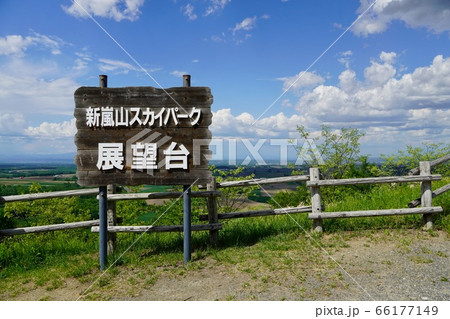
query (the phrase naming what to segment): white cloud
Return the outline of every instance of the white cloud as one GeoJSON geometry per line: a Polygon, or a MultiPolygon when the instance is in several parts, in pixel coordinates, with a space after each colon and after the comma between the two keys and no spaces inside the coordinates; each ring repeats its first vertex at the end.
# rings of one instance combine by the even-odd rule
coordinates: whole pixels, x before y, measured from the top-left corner
{"type": "Polygon", "coordinates": [[[194,6],[192,4],[188,3],[184,8],[183,6],[183,14],[188,17],[188,19],[192,21],[197,19],[197,14],[194,13],[194,6]]]}
{"type": "Polygon", "coordinates": [[[39,126],[35,127],[29,127],[25,130],[25,134],[32,137],[45,138],[56,139],[54,138],[73,137],[76,133],[76,127],[75,122],[77,120],[73,119],[69,121],[65,121],[61,123],[56,123],[42,122],[39,126]]]}
{"type": "Polygon", "coordinates": [[[32,76],[22,76],[0,72],[0,109],[5,112],[35,113],[39,113],[43,114],[48,113],[57,114],[72,115],[74,106],[73,93],[80,85],[72,79],[68,77],[61,77],[49,80],[44,79],[32,76]]]}
{"type": "Polygon", "coordinates": [[[340,59],[339,57],[338,62],[342,64],[347,68],[351,67],[350,66],[350,58],[353,54],[354,53],[350,50],[346,50],[348,51],[342,52],[340,54],[340,59]]]}
{"type": "Polygon", "coordinates": [[[91,15],[106,18],[111,18],[118,22],[125,19],[132,21],[136,20],[141,13],[140,9],[144,3],[144,0],[78,0],[69,6],[62,6],[63,10],[67,13],[75,17],[88,18],[86,11],[91,15]]]}
{"type": "Polygon", "coordinates": [[[25,126],[25,120],[23,115],[19,113],[7,113],[4,112],[0,113],[0,136],[15,135],[22,132],[25,126]]]}
{"type": "Polygon", "coordinates": [[[305,88],[317,86],[318,84],[322,84],[325,80],[319,75],[313,72],[307,72],[301,71],[296,75],[289,77],[285,77],[277,78],[277,80],[283,81],[283,90],[292,89],[294,92],[299,93],[305,88]]]}
{"type": "Polygon", "coordinates": [[[204,16],[208,16],[213,14],[219,11],[224,9],[226,5],[231,1],[229,0],[210,0],[209,3],[210,3],[206,9],[204,16]]]}
{"type": "Polygon", "coordinates": [[[0,37],[0,55],[6,55],[23,56],[25,52],[29,47],[34,46],[42,46],[48,48],[53,55],[61,54],[60,45],[63,43],[61,39],[44,35],[37,33],[33,33],[33,35],[24,37],[20,35],[8,35],[4,37],[0,37]]]}
{"type": "Polygon", "coordinates": [[[348,69],[342,72],[339,78],[339,86],[332,86],[320,85],[302,95],[295,106],[299,113],[307,119],[306,123],[311,127],[318,127],[319,123],[325,123],[334,127],[352,126],[366,130],[372,142],[382,143],[395,142],[402,145],[406,143],[417,144],[419,135],[422,141],[448,141],[449,133],[445,133],[450,119],[450,59],[439,55],[435,57],[429,66],[419,67],[412,72],[404,75],[399,78],[395,78],[395,67],[389,63],[394,61],[395,53],[385,53],[381,52],[380,58],[384,63],[373,62],[365,71],[365,81],[359,82],[354,71],[348,69]]]}
{"type": "Polygon", "coordinates": [[[387,53],[383,51],[380,55],[380,60],[383,61],[383,65],[375,61],[371,61],[371,65],[364,70],[364,74],[366,81],[369,85],[376,86],[380,86],[386,83],[390,79],[394,77],[396,73],[396,69],[391,64],[394,60],[397,54],[394,52],[387,53]]]}
{"type": "Polygon", "coordinates": [[[252,138],[261,137],[286,137],[295,136],[296,126],[304,123],[304,118],[299,115],[293,115],[289,117],[282,113],[279,113],[275,115],[258,120],[253,126],[255,120],[254,116],[246,112],[240,114],[235,116],[231,113],[231,109],[225,108],[213,113],[212,125],[209,127],[214,137],[228,137],[232,138],[239,137],[248,137],[252,138]]]}
{"type": "MultiPolygon", "coordinates": [[[[450,5],[449,1],[437,0],[378,0],[374,5],[352,28],[352,32],[360,36],[366,36],[373,34],[384,32],[392,21],[397,20],[403,21],[408,27],[415,28],[424,27],[433,32],[440,33],[450,31],[450,5]]],[[[360,0],[361,4],[357,11],[359,14],[366,10],[373,1],[365,0],[360,0]]]]}
{"type": "Polygon", "coordinates": [[[397,56],[398,55],[394,52],[386,52],[382,51],[380,55],[380,60],[384,62],[385,63],[389,64],[393,64],[394,63],[397,56]]]}
{"type": "Polygon", "coordinates": [[[352,93],[359,88],[360,85],[356,78],[356,73],[352,70],[348,69],[344,71],[339,75],[339,85],[342,90],[347,93],[352,93]]]}
{"type": "Polygon", "coordinates": [[[181,77],[186,74],[188,74],[188,72],[186,71],[175,70],[170,73],[170,74],[176,77],[181,77]]]}
{"type": "Polygon", "coordinates": [[[232,30],[233,34],[234,34],[238,31],[239,31],[243,30],[248,31],[252,29],[256,26],[257,17],[255,16],[253,17],[248,17],[243,20],[235,25],[235,26],[232,30]]]}
{"type": "Polygon", "coordinates": [[[115,72],[119,74],[126,74],[130,71],[141,71],[141,69],[133,66],[134,65],[129,64],[129,63],[118,60],[106,59],[102,58],[98,60],[101,64],[99,66],[100,71],[105,72],[115,72]]]}

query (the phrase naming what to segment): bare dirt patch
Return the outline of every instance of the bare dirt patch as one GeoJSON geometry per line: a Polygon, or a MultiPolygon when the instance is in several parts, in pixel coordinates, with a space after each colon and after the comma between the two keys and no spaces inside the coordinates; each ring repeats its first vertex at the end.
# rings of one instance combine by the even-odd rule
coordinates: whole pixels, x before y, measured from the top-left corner
{"type": "MultiPolygon", "coordinates": [[[[320,239],[321,245],[332,257],[322,251],[302,235],[288,244],[282,240],[263,241],[244,247],[230,247],[212,251],[195,252],[192,262],[186,266],[179,262],[155,265],[142,260],[142,264],[127,265],[116,267],[96,283],[82,299],[87,300],[372,300],[450,300],[450,239],[447,233],[441,232],[430,233],[417,230],[402,230],[388,231],[380,230],[357,234],[347,233],[327,235],[320,239]]],[[[76,300],[97,277],[97,273],[81,279],[67,278],[57,287],[37,287],[32,283],[26,283],[26,289],[12,293],[5,292],[0,295],[2,300],[76,300]]]]}

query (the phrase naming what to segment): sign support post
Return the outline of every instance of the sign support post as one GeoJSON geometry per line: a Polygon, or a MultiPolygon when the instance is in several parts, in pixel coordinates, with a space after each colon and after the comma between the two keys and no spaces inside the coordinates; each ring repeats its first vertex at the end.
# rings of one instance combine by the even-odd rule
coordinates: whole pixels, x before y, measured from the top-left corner
{"type": "Polygon", "coordinates": [[[148,87],[134,87],[108,88],[106,75],[99,75],[100,86],[92,87],[79,87],[74,94],[75,106],[74,113],[77,131],[75,138],[77,149],[75,160],[77,167],[77,183],[82,186],[90,186],[99,187],[99,262],[101,270],[107,269],[108,248],[112,248],[113,238],[107,229],[114,223],[114,207],[108,197],[115,184],[132,186],[137,185],[182,185],[184,190],[183,199],[184,263],[191,261],[191,239],[192,223],[191,200],[191,186],[195,183],[208,184],[212,176],[207,163],[212,152],[207,148],[212,135],[208,128],[212,120],[211,106],[213,99],[210,87],[190,87],[190,75],[183,75],[183,87],[162,88],[148,87]]]}
{"type": "MultiPolygon", "coordinates": [[[[188,263],[191,259],[191,185],[184,185],[183,188],[183,227],[184,243],[183,247],[184,259],[184,263],[188,263]]],[[[190,75],[183,75],[183,87],[190,87],[190,82],[191,78],[190,75]]]]}
{"type": "Polygon", "coordinates": [[[100,270],[104,270],[106,266],[107,262],[107,186],[100,186],[99,189],[99,254],[100,270]]]}
{"type": "MultiPolygon", "coordinates": [[[[107,186],[100,186],[99,189],[99,256],[100,270],[104,270],[106,266],[107,262],[107,201],[107,186]]],[[[107,87],[107,75],[99,75],[99,86],[103,88],[107,87]]]]}

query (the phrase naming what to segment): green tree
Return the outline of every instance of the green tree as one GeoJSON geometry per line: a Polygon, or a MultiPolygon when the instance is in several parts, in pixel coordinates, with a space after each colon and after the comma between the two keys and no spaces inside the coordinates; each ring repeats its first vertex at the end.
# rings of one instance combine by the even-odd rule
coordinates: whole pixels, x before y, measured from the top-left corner
{"type": "MultiPolygon", "coordinates": [[[[257,186],[253,186],[251,187],[234,187],[222,188],[220,189],[222,196],[218,197],[218,208],[219,212],[224,213],[232,212],[237,211],[244,205],[245,201],[249,197],[253,190],[257,189],[257,186]]],[[[214,165],[209,168],[213,171],[213,175],[216,176],[216,181],[219,183],[227,181],[235,181],[252,179],[255,177],[254,174],[243,176],[242,177],[242,173],[245,167],[238,167],[235,169],[223,170],[216,168],[214,165]]]]}
{"type": "MultiPolygon", "coordinates": [[[[81,197],[67,197],[65,198],[46,199],[23,202],[6,203],[4,209],[4,217],[11,219],[17,219],[22,221],[27,226],[31,226],[70,222],[81,221],[90,219],[90,211],[85,209],[81,197]]],[[[29,189],[29,193],[38,193],[43,191],[41,184],[33,183],[29,189]]]]}
{"type": "Polygon", "coordinates": [[[302,149],[299,149],[299,155],[307,155],[302,157],[308,167],[319,167],[323,178],[328,179],[336,179],[352,177],[353,173],[358,176],[362,174],[367,175],[377,175],[378,173],[375,165],[368,163],[367,156],[359,156],[360,152],[360,139],[366,134],[355,128],[342,128],[337,131],[333,131],[329,126],[321,125],[321,135],[316,137],[311,137],[311,133],[306,130],[304,126],[298,126],[297,129],[303,139],[307,141],[313,141],[315,145],[310,145],[306,153],[302,153],[302,149]]]}
{"type": "MultiPolygon", "coordinates": [[[[406,150],[399,150],[396,154],[388,155],[380,155],[384,160],[381,167],[383,174],[388,176],[393,175],[405,175],[412,169],[419,166],[419,161],[430,161],[444,156],[450,153],[450,144],[440,143],[423,143],[421,147],[414,147],[410,145],[406,145],[406,150]]],[[[434,167],[432,172],[446,176],[450,176],[450,163],[446,162],[434,167]]]]}

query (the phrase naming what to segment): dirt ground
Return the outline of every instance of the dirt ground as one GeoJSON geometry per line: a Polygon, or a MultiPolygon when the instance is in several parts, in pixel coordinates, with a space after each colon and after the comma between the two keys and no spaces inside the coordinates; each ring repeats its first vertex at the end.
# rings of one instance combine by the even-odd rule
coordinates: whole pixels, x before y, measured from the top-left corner
{"type": "MultiPolygon", "coordinates": [[[[301,251],[288,250],[280,253],[282,260],[274,264],[267,264],[263,255],[256,258],[218,259],[211,256],[194,255],[194,261],[188,266],[178,265],[162,265],[158,268],[134,267],[125,266],[106,274],[91,287],[92,281],[83,282],[74,278],[67,278],[56,290],[45,287],[33,287],[33,283],[25,284],[22,292],[11,295],[3,295],[1,299],[14,300],[103,300],[450,300],[450,239],[447,233],[439,232],[432,234],[418,230],[407,230],[400,234],[391,235],[385,230],[375,232],[369,236],[347,236],[340,245],[328,244],[336,242],[335,235],[327,235],[322,240],[325,244],[323,249],[315,247],[307,251],[309,255],[302,255],[301,251]]],[[[248,251],[249,256],[254,252],[254,246],[237,248],[248,251]]]]}

